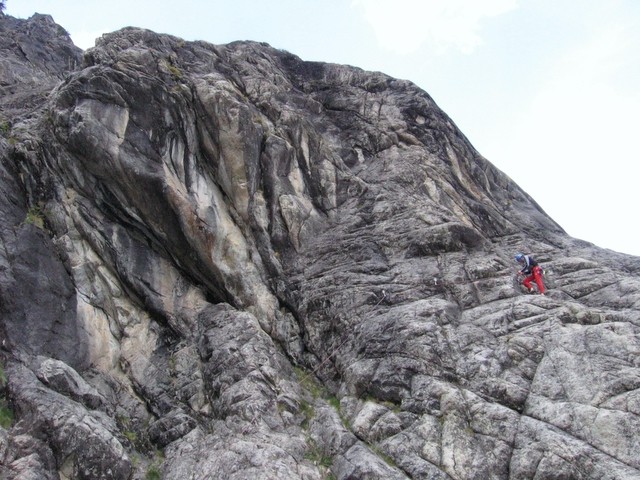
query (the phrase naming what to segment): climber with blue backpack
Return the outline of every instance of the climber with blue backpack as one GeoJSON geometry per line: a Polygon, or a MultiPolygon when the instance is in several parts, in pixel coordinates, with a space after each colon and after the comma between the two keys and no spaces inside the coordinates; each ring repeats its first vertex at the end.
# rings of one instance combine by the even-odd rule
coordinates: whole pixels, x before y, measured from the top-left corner
{"type": "Polygon", "coordinates": [[[534,280],[538,288],[538,292],[542,295],[545,295],[545,288],[542,276],[543,276],[543,270],[531,255],[526,255],[518,252],[515,257],[516,261],[523,267],[519,270],[518,275],[526,276],[524,277],[523,284],[528,290],[530,294],[534,292],[531,282],[534,280]]]}

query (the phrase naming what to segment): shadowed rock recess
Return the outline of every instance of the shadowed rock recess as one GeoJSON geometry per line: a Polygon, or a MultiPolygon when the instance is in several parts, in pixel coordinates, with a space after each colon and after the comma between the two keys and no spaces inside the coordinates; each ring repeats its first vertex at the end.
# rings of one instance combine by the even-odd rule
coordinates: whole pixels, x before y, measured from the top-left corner
{"type": "Polygon", "coordinates": [[[2,340],[0,479],[338,479],[640,479],[640,259],[606,250],[568,236],[522,189],[480,155],[427,94],[408,81],[348,66],[304,61],[292,54],[250,41],[212,46],[130,27],[104,36],[83,53],[48,15],[19,20],[0,14],[0,240],[0,332],[2,340]],[[549,295],[526,295],[514,278],[516,251],[532,252],[545,268],[549,295]]]}

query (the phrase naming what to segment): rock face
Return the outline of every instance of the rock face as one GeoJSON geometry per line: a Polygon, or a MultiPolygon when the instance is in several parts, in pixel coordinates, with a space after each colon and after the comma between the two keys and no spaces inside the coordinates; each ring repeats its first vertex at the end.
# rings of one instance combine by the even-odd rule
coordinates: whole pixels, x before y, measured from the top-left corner
{"type": "Polygon", "coordinates": [[[11,479],[537,479],[640,479],[640,260],[570,238],[526,193],[475,151],[463,135],[425,92],[408,82],[346,66],[308,62],[263,44],[241,42],[217,46],[131,28],[105,35],[83,55],[49,16],[18,20],[0,14],[1,69],[0,322],[3,370],[1,394],[14,420],[0,429],[0,477],[11,479]],[[516,251],[533,252],[545,268],[549,295],[526,295],[514,279],[516,251]]]}

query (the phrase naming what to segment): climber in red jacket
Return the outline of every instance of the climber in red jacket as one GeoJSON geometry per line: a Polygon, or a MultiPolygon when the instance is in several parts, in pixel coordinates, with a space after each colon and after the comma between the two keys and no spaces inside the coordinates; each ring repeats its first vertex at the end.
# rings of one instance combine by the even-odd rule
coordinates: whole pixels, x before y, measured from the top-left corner
{"type": "Polygon", "coordinates": [[[519,253],[515,257],[516,260],[522,267],[518,274],[525,276],[523,284],[531,294],[534,290],[530,282],[535,281],[540,295],[545,295],[545,288],[542,276],[543,272],[541,268],[532,256],[519,253]]]}

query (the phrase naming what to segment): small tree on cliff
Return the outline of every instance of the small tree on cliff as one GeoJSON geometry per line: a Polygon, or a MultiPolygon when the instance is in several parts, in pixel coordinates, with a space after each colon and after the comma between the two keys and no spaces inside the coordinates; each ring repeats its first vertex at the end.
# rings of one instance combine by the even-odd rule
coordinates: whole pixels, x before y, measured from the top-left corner
{"type": "Polygon", "coordinates": [[[2,13],[6,7],[5,5],[5,1],[4,0],[0,0],[0,13],[2,13]]]}

